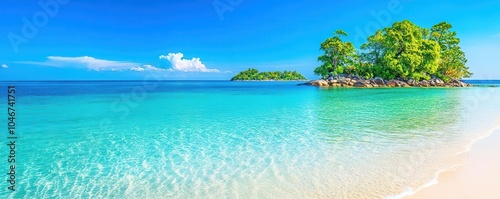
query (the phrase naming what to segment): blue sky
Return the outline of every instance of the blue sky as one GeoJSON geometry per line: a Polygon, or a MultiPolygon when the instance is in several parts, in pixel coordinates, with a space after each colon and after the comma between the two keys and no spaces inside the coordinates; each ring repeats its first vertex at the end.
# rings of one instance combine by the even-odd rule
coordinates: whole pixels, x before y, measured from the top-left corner
{"type": "Polygon", "coordinates": [[[430,27],[434,24],[444,21],[451,23],[461,39],[463,48],[469,61],[468,65],[475,74],[472,79],[500,79],[500,0],[482,1],[449,0],[439,1],[421,0],[343,1],[319,0],[315,1],[227,0],[141,1],[85,0],[43,0],[37,1],[17,0],[0,2],[2,9],[0,15],[0,80],[104,80],[139,79],[152,75],[162,79],[228,79],[238,72],[251,67],[262,71],[297,70],[310,79],[316,78],[311,71],[320,64],[316,60],[321,53],[318,49],[320,43],[337,29],[343,29],[350,34],[348,39],[358,47],[377,29],[390,25],[394,22],[408,19],[423,27],[430,27]]]}

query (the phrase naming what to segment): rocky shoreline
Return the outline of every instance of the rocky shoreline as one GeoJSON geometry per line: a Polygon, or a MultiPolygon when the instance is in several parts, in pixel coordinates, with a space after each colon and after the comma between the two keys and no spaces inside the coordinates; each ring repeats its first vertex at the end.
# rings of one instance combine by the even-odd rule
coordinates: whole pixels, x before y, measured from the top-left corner
{"type": "Polygon", "coordinates": [[[453,79],[449,82],[445,82],[439,78],[433,77],[429,80],[416,81],[412,79],[404,80],[406,79],[397,79],[385,80],[379,77],[367,79],[355,75],[353,76],[348,76],[339,75],[335,76],[330,76],[329,78],[310,81],[300,85],[306,85],[324,87],[358,87],[362,88],[385,87],[471,87],[472,85],[459,80],[453,79]]]}

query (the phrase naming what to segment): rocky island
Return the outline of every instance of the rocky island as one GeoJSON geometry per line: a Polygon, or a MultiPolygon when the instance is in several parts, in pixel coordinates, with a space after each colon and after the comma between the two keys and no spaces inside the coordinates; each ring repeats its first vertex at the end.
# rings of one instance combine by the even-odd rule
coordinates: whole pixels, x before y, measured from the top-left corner
{"type": "Polygon", "coordinates": [[[333,37],[327,39],[319,46],[323,53],[318,59],[322,64],[314,70],[315,74],[321,76],[322,78],[304,84],[308,85],[326,87],[441,87],[466,87],[472,85],[464,83],[459,79],[471,77],[471,73],[466,65],[467,61],[465,54],[459,46],[460,42],[456,32],[451,30],[453,26],[446,22],[438,23],[429,29],[418,26],[408,20],[396,22],[391,26],[377,31],[366,39],[366,43],[357,50],[351,42],[344,41],[343,38],[349,36],[342,29],[334,32],[333,37]]]}
{"type": "Polygon", "coordinates": [[[438,78],[434,77],[429,80],[425,80],[417,81],[412,79],[408,80],[400,79],[385,80],[379,77],[366,79],[356,75],[352,76],[348,75],[337,75],[326,79],[314,80],[300,85],[307,85],[323,87],[363,87],[367,88],[378,87],[469,87],[473,85],[468,84],[459,80],[453,79],[449,82],[445,82],[438,78]]]}
{"type": "Polygon", "coordinates": [[[250,68],[249,70],[243,71],[239,73],[230,80],[233,81],[305,81],[307,80],[304,76],[299,73],[295,71],[286,71],[286,70],[282,72],[281,71],[269,72],[260,72],[256,69],[252,69],[250,68]]]}

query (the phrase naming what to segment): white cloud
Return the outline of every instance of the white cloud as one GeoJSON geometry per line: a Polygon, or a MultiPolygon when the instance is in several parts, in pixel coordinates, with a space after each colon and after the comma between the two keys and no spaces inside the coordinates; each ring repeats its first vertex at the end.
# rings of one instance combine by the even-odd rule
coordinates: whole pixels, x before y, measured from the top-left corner
{"type": "Polygon", "coordinates": [[[105,60],[87,56],[75,57],[49,56],[46,61],[42,62],[26,61],[17,62],[17,63],[28,64],[40,65],[58,67],[64,67],[85,68],[90,70],[99,71],[118,71],[129,70],[141,72],[144,71],[165,71],[165,69],[158,68],[154,66],[150,65],[144,65],[137,63],[121,61],[105,60]]]}
{"type": "Polygon", "coordinates": [[[172,68],[164,69],[166,68],[159,68],[152,65],[123,61],[119,61],[99,59],[88,56],[73,57],[53,56],[48,56],[46,60],[42,62],[30,61],[19,61],[15,63],[57,67],[61,67],[82,68],[95,71],[124,71],[126,70],[140,72],[148,71],[163,72],[194,72],[219,73],[219,69],[208,69],[200,60],[200,58],[192,58],[191,60],[183,59],[183,53],[170,53],[167,55],[162,55],[158,58],[168,60],[172,64],[172,68]]]}
{"type": "Polygon", "coordinates": [[[8,68],[8,65],[4,64],[2,64],[1,67],[5,69],[8,68]]]}
{"type": "Polygon", "coordinates": [[[130,70],[139,72],[148,71],[172,71],[169,69],[157,68],[157,67],[150,65],[144,65],[142,66],[134,67],[130,68],[130,70]]]}
{"type": "Polygon", "coordinates": [[[119,71],[129,69],[135,67],[140,66],[140,64],[129,62],[115,61],[99,59],[87,56],[77,57],[69,57],[53,56],[49,56],[46,62],[53,63],[54,65],[63,67],[67,66],[84,67],[91,70],[100,71],[119,71]]]}
{"type": "Polygon", "coordinates": [[[160,55],[159,58],[168,60],[172,65],[172,70],[176,71],[187,72],[214,72],[216,73],[221,72],[217,69],[208,69],[200,60],[200,58],[192,58],[191,60],[185,59],[183,59],[184,54],[180,53],[170,53],[167,55],[160,55]]]}

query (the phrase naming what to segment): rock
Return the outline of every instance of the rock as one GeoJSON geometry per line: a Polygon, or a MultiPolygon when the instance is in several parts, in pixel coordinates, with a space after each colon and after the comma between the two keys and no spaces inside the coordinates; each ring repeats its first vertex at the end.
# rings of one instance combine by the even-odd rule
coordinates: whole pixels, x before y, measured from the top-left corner
{"type": "Polygon", "coordinates": [[[438,78],[436,78],[435,81],[436,81],[436,85],[439,86],[444,86],[445,84],[446,83],[442,80],[438,78]]]}
{"type": "Polygon", "coordinates": [[[397,80],[390,80],[386,83],[388,87],[395,87],[399,86],[396,81],[397,80]]]}
{"type": "Polygon", "coordinates": [[[429,87],[430,85],[429,81],[425,80],[422,80],[421,82],[420,80],[420,84],[419,82],[420,86],[425,87],[429,87]]]}
{"type": "Polygon", "coordinates": [[[368,87],[367,84],[366,84],[363,82],[356,82],[354,85],[354,87],[368,87]]]}
{"type": "Polygon", "coordinates": [[[372,85],[367,83],[363,81],[359,81],[355,83],[354,86],[355,87],[366,87],[364,88],[369,87],[374,87],[372,85]]]}
{"type": "Polygon", "coordinates": [[[432,76],[431,80],[429,82],[430,85],[433,86],[445,86],[445,85],[444,81],[434,76],[432,76]]]}
{"type": "Polygon", "coordinates": [[[407,82],[408,85],[411,86],[417,86],[418,83],[413,79],[409,79],[407,82]]]}
{"type": "Polygon", "coordinates": [[[430,86],[436,86],[436,82],[432,80],[430,81],[429,82],[430,86]]]}
{"type": "Polygon", "coordinates": [[[375,77],[373,81],[378,85],[385,85],[385,83],[383,79],[379,77],[375,77]]]}
{"type": "Polygon", "coordinates": [[[451,85],[452,85],[456,87],[466,87],[467,85],[467,84],[461,81],[456,79],[453,79],[450,81],[451,85]]]}
{"type": "Polygon", "coordinates": [[[353,80],[355,80],[358,81],[362,79],[357,75],[355,75],[350,78],[353,80]]]}
{"type": "Polygon", "coordinates": [[[329,84],[326,80],[320,79],[322,80],[314,80],[310,82],[310,85],[314,86],[327,87],[329,86],[329,84]]]}

